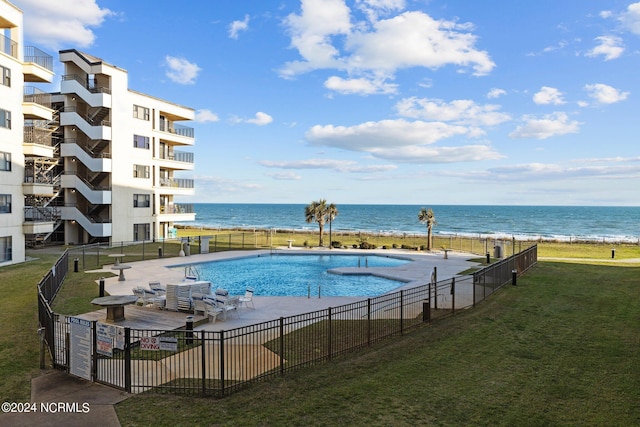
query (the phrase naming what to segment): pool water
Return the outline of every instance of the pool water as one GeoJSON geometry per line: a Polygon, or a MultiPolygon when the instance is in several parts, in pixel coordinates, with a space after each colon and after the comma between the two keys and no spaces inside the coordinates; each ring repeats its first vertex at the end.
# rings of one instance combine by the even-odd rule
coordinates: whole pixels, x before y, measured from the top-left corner
{"type": "MultiPolygon", "coordinates": [[[[397,288],[403,283],[367,274],[368,267],[395,267],[411,261],[383,256],[368,255],[364,256],[352,255],[262,255],[228,260],[194,264],[200,280],[212,281],[214,287],[227,289],[233,295],[244,294],[246,287],[254,287],[256,296],[305,296],[318,297],[319,287],[321,296],[376,296],[397,288]],[[340,275],[328,273],[327,270],[342,267],[357,267],[360,266],[364,275],[340,275]]],[[[184,265],[176,268],[184,269],[184,265]]]]}

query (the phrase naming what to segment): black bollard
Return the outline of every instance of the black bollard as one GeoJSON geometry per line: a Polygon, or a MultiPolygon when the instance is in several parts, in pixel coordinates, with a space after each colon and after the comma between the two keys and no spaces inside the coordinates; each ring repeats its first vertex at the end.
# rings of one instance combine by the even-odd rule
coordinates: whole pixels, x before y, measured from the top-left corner
{"type": "Polygon", "coordinates": [[[76,274],[79,270],[79,260],[80,259],[76,258],[74,260],[74,272],[76,272],[76,274]]]}
{"type": "Polygon", "coordinates": [[[512,270],[512,285],[515,286],[516,286],[517,278],[517,270],[513,269],[515,270],[512,270]]]}
{"type": "Polygon", "coordinates": [[[614,259],[615,257],[615,248],[612,248],[611,253],[611,258],[614,259]]]}
{"type": "Polygon", "coordinates": [[[104,277],[101,277],[99,280],[99,297],[104,297],[105,292],[105,281],[104,277]]]}
{"type": "Polygon", "coordinates": [[[193,324],[194,324],[193,320],[193,316],[187,316],[186,321],[186,331],[187,329],[186,336],[186,344],[189,345],[193,344],[193,324]]]}
{"type": "Polygon", "coordinates": [[[486,255],[486,261],[488,265],[490,262],[490,253],[487,252],[486,255]]]}
{"type": "Polygon", "coordinates": [[[162,258],[162,247],[158,247],[158,258],[162,258]]]}

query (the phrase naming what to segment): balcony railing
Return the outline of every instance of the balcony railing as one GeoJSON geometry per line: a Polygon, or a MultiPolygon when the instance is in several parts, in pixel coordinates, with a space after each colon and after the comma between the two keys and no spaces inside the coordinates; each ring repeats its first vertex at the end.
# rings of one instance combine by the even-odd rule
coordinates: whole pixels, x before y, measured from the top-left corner
{"type": "Polygon", "coordinates": [[[24,51],[24,62],[29,62],[37,64],[50,71],[53,71],[53,58],[52,56],[33,46],[25,46],[24,51]]]}
{"type": "Polygon", "coordinates": [[[165,178],[160,178],[160,186],[163,187],[186,188],[194,188],[194,179],[187,179],[165,178]]]}
{"type": "Polygon", "coordinates": [[[23,101],[38,104],[50,109],[52,104],[51,99],[51,94],[43,91],[35,87],[29,86],[25,86],[24,89],[23,101]]]}
{"type": "Polygon", "coordinates": [[[107,87],[103,86],[98,86],[95,79],[91,79],[75,74],[62,75],[62,80],[73,80],[77,81],[80,85],[89,91],[93,93],[102,93],[111,94],[111,89],[107,87]]]}
{"type": "Polygon", "coordinates": [[[173,133],[174,134],[191,138],[194,138],[194,128],[189,127],[165,121],[160,121],[159,126],[159,130],[165,132],[173,133]]]}
{"type": "Polygon", "coordinates": [[[190,214],[195,213],[193,204],[174,204],[170,205],[160,205],[160,214],[190,214]]]}
{"type": "Polygon", "coordinates": [[[194,153],[178,151],[177,150],[169,154],[164,154],[160,157],[163,159],[170,160],[187,163],[194,163],[194,153]]]}
{"type": "Polygon", "coordinates": [[[60,214],[59,210],[55,207],[48,206],[48,207],[28,206],[24,208],[24,222],[54,222],[60,219],[60,214]]]}
{"type": "Polygon", "coordinates": [[[76,138],[64,138],[63,143],[71,144],[75,144],[91,157],[94,158],[111,158],[111,154],[108,152],[103,152],[97,153],[91,150],[88,146],[86,142],[81,142],[76,138]]]}
{"type": "Polygon", "coordinates": [[[18,43],[5,36],[0,34],[0,51],[13,57],[18,59],[18,43]]]}
{"type": "Polygon", "coordinates": [[[35,144],[47,146],[52,146],[52,133],[42,126],[39,126],[39,121],[25,121],[25,124],[23,132],[23,142],[29,144],[35,144]]]}

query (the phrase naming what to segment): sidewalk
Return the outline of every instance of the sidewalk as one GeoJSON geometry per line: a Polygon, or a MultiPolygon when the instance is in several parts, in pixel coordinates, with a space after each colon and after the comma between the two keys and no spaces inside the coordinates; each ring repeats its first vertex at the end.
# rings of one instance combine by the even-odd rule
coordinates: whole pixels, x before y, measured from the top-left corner
{"type": "Polygon", "coordinates": [[[121,425],[117,417],[114,405],[128,398],[129,394],[118,390],[69,375],[63,371],[51,371],[31,380],[31,413],[0,413],[0,425],[16,427],[49,426],[82,427],[86,426],[117,427],[121,425]]]}

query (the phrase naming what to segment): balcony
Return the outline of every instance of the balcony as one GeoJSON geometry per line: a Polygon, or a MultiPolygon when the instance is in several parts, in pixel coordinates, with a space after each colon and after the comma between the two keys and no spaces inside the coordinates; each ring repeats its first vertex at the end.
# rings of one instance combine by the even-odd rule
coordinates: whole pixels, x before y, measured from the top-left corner
{"type": "Polygon", "coordinates": [[[194,170],[194,153],[179,151],[175,150],[168,153],[161,153],[159,160],[159,166],[166,169],[185,170],[194,170]]]}
{"type": "Polygon", "coordinates": [[[166,178],[160,178],[160,186],[163,187],[179,188],[192,189],[194,188],[194,179],[166,178]]]}
{"type": "Polygon", "coordinates": [[[25,82],[52,83],[54,73],[53,68],[53,58],[52,56],[33,46],[25,46],[24,50],[23,71],[25,82]]]}
{"type": "Polygon", "coordinates": [[[158,130],[165,133],[170,135],[163,136],[160,138],[176,143],[186,145],[193,145],[194,141],[194,128],[189,127],[182,125],[166,120],[160,120],[158,130]]]}
{"type": "Polygon", "coordinates": [[[52,142],[52,131],[47,128],[47,124],[45,121],[35,120],[26,120],[23,130],[23,151],[25,156],[30,156],[47,157],[52,158],[54,155],[54,148],[52,142]]]}
{"type": "Polygon", "coordinates": [[[24,86],[23,105],[23,112],[25,119],[36,119],[51,121],[53,118],[53,110],[51,107],[51,94],[45,92],[37,88],[29,86],[24,86]]]}
{"type": "Polygon", "coordinates": [[[2,52],[17,59],[18,57],[18,43],[3,35],[0,33],[0,52],[2,52]]]}
{"type": "Polygon", "coordinates": [[[168,222],[177,221],[194,221],[196,216],[193,204],[175,204],[171,203],[169,204],[160,206],[160,220],[168,222]]]}
{"type": "Polygon", "coordinates": [[[24,208],[24,215],[23,232],[26,234],[35,234],[48,233],[52,232],[55,224],[60,218],[60,213],[57,207],[28,206],[24,208]]]}

